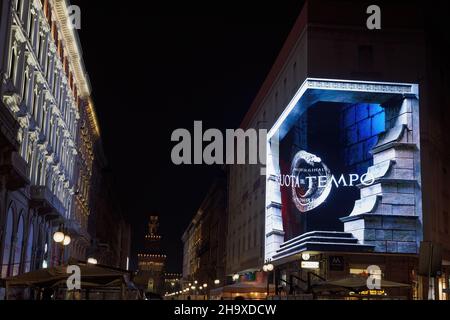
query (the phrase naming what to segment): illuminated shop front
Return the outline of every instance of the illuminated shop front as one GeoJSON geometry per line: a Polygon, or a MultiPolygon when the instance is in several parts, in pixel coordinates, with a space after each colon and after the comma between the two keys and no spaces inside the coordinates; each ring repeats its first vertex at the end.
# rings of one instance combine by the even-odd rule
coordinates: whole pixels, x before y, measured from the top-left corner
{"type": "MultiPolygon", "coordinates": [[[[380,266],[383,277],[399,283],[414,284],[417,280],[415,267],[422,234],[422,221],[418,86],[414,84],[315,79],[307,79],[300,88],[269,132],[267,139],[265,260],[276,264],[280,281],[294,288],[294,282],[300,287],[301,282],[312,280],[307,277],[325,280],[340,278],[356,273],[361,274],[370,265],[380,266]]],[[[415,289],[391,291],[397,294],[412,296],[415,289]]]]}

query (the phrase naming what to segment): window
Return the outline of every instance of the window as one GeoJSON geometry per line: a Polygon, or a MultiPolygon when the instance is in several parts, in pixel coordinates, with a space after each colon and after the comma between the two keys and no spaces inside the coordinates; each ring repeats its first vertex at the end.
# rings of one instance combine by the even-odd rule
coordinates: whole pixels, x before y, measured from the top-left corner
{"type": "Polygon", "coordinates": [[[30,271],[31,269],[31,264],[33,245],[34,235],[34,231],[33,226],[34,225],[30,224],[28,238],[26,251],[25,260],[25,267],[24,271],[25,273],[30,271]]]}
{"type": "Polygon", "coordinates": [[[15,47],[13,47],[11,51],[11,58],[9,74],[10,80],[11,78],[14,84],[15,86],[16,84],[16,76],[17,58],[17,51],[15,47]]]}
{"type": "MultiPolygon", "coordinates": [[[[35,26],[35,17],[31,10],[30,10],[28,26],[28,35],[31,40],[32,44],[34,40],[35,26]]],[[[33,6],[32,1],[30,3],[30,7],[33,6]]]]}
{"type": "Polygon", "coordinates": [[[20,10],[21,4],[21,0],[16,0],[15,3],[15,7],[14,7],[17,12],[20,10]]]}
{"type": "Polygon", "coordinates": [[[34,90],[34,96],[32,104],[32,115],[34,120],[37,121],[38,107],[39,107],[40,97],[39,89],[36,84],[36,86],[34,90]]]}
{"type": "Polygon", "coordinates": [[[41,115],[41,119],[40,119],[41,121],[40,126],[41,132],[45,132],[46,130],[45,121],[47,116],[47,112],[45,107],[43,105],[41,115]]]}
{"type": "Polygon", "coordinates": [[[1,277],[4,278],[8,276],[9,274],[9,266],[10,262],[12,245],[13,223],[13,216],[14,214],[12,209],[11,206],[8,210],[5,234],[3,251],[2,260],[1,273],[1,277]]]}
{"type": "Polygon", "coordinates": [[[42,163],[43,162],[39,161],[37,169],[37,174],[36,183],[37,185],[41,185],[42,171],[42,163]]]}
{"type": "Polygon", "coordinates": [[[47,80],[49,83],[50,85],[50,77],[53,63],[53,59],[52,56],[48,56],[46,60],[46,76],[47,80]]]}
{"type": "Polygon", "coordinates": [[[25,72],[23,88],[23,97],[22,97],[26,104],[27,102],[28,104],[28,93],[31,79],[29,66],[27,66],[25,72]]]}
{"type": "Polygon", "coordinates": [[[22,260],[22,254],[24,235],[24,222],[22,214],[20,214],[18,226],[16,236],[16,242],[14,250],[14,265],[12,269],[13,270],[12,275],[13,276],[18,275],[20,271],[20,267],[22,260]]]}

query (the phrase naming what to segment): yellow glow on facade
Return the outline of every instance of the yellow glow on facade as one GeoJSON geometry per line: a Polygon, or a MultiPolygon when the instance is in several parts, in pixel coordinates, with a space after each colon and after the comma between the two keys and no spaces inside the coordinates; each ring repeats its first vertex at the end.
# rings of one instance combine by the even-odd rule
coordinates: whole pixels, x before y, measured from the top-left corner
{"type": "Polygon", "coordinates": [[[72,67],[76,83],[81,97],[85,98],[90,95],[90,86],[82,60],[82,54],[78,44],[78,39],[75,29],[69,26],[69,16],[67,8],[67,2],[64,0],[53,0],[52,3],[55,14],[54,17],[59,26],[65,47],[66,47],[67,57],[72,67]]]}
{"type": "Polygon", "coordinates": [[[98,119],[95,110],[93,101],[90,97],[88,100],[88,113],[89,119],[93,127],[95,133],[98,138],[100,135],[100,129],[98,119]]]}

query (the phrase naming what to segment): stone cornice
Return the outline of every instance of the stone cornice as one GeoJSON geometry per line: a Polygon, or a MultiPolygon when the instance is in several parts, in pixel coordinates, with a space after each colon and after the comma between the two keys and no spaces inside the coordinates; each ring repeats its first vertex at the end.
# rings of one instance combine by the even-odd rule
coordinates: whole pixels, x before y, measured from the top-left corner
{"type": "Polygon", "coordinates": [[[78,40],[74,29],[69,25],[68,20],[69,15],[67,8],[67,2],[64,0],[51,0],[55,14],[55,19],[58,24],[66,50],[67,56],[71,65],[72,66],[76,83],[79,90],[80,96],[85,98],[90,95],[90,89],[86,73],[82,61],[82,57],[81,48],[79,48],[78,40]]]}

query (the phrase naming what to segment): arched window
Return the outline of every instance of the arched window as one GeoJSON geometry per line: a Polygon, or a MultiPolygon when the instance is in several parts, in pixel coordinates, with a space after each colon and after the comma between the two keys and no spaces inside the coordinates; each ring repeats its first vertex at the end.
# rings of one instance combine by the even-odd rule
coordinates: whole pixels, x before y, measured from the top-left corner
{"type": "Polygon", "coordinates": [[[24,264],[25,262],[25,267],[24,271],[25,273],[31,271],[31,264],[34,237],[34,230],[33,225],[34,224],[30,223],[28,239],[27,243],[25,259],[24,264]]]}
{"type": "Polygon", "coordinates": [[[2,260],[1,273],[1,277],[4,278],[8,276],[9,274],[8,269],[10,262],[12,244],[13,224],[13,211],[11,207],[8,210],[5,234],[3,251],[2,260]]]}
{"type": "Polygon", "coordinates": [[[14,276],[19,274],[21,262],[24,236],[24,220],[22,214],[20,214],[18,226],[16,236],[17,241],[16,242],[14,250],[14,263],[12,275],[14,276]]]}
{"type": "Polygon", "coordinates": [[[42,171],[42,161],[38,161],[37,174],[36,183],[37,185],[41,185],[42,171]]]}

